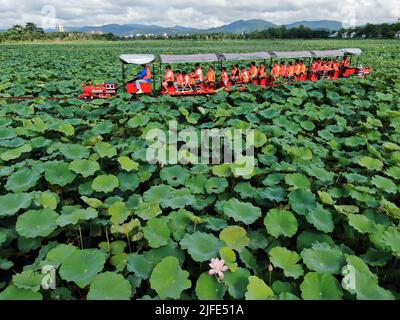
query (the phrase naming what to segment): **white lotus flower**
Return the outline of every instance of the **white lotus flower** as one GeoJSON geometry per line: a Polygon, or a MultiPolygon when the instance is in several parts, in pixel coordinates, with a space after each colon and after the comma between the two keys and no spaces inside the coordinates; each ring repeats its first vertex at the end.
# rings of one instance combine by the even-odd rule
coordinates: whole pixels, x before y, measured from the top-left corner
{"type": "Polygon", "coordinates": [[[218,275],[219,279],[221,279],[221,281],[224,277],[224,272],[228,270],[228,268],[225,264],[225,263],[224,259],[219,260],[218,258],[214,258],[216,259],[211,259],[211,263],[209,264],[210,268],[209,275],[218,275]]]}

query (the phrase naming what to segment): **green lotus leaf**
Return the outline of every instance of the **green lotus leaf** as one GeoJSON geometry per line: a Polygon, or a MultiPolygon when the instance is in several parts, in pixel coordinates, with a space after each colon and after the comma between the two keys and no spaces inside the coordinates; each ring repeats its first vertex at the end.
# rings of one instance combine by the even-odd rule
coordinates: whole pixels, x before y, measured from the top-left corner
{"type": "Polygon", "coordinates": [[[2,196],[0,196],[0,218],[3,217],[15,215],[17,213],[22,209],[26,209],[30,207],[33,198],[32,194],[26,193],[9,193],[2,196]]]}
{"type": "Polygon", "coordinates": [[[225,263],[228,267],[230,271],[235,272],[237,271],[238,265],[236,261],[236,255],[232,248],[226,247],[222,247],[219,251],[219,253],[221,257],[224,261],[225,263]]]}
{"type": "Polygon", "coordinates": [[[136,172],[139,168],[139,163],[138,163],[134,161],[130,158],[126,156],[122,156],[118,158],[118,161],[121,166],[122,169],[129,172],[135,170],[136,172]]]}
{"type": "Polygon", "coordinates": [[[167,224],[166,219],[156,218],[152,218],[154,219],[149,220],[146,225],[143,229],[144,237],[148,240],[150,247],[154,248],[158,248],[167,244],[170,237],[170,231],[167,224]]]}
{"type": "MultiPolygon", "coordinates": [[[[107,120],[105,121],[101,121],[101,122],[96,124],[92,129],[93,133],[97,135],[102,135],[111,133],[114,127],[114,125],[112,121],[107,120]]],[[[102,103],[102,101],[99,102],[102,103]]]]}
{"type": "Polygon", "coordinates": [[[52,265],[57,268],[75,251],[79,249],[78,248],[72,245],[60,244],[54,248],[49,251],[48,252],[46,258],[46,263],[48,263],[52,265]]]}
{"type": "Polygon", "coordinates": [[[349,225],[353,227],[354,229],[363,234],[369,233],[369,232],[373,231],[374,225],[375,225],[373,221],[367,217],[363,215],[349,214],[348,217],[349,221],[349,225]]]}
{"type": "Polygon", "coordinates": [[[6,127],[2,128],[0,128],[0,140],[3,140],[15,138],[17,136],[14,128],[6,127]]]}
{"type": "Polygon", "coordinates": [[[221,300],[223,297],[226,289],[223,283],[218,281],[216,277],[210,276],[206,271],[199,276],[197,280],[195,290],[198,300],[221,300]]]}
{"type": "Polygon", "coordinates": [[[399,180],[400,178],[400,167],[398,166],[393,166],[395,167],[390,167],[389,169],[385,171],[385,174],[392,178],[397,179],[395,180],[399,180]]]}
{"type": "Polygon", "coordinates": [[[306,274],[303,281],[300,286],[302,294],[302,298],[305,300],[341,300],[343,295],[342,289],[339,282],[336,279],[336,278],[329,274],[320,274],[315,272],[311,272],[306,274]]]}
{"type": "Polygon", "coordinates": [[[312,164],[308,164],[303,168],[307,173],[308,175],[314,177],[322,182],[328,183],[332,182],[335,176],[335,174],[324,169],[324,168],[312,164]]]}
{"type": "Polygon", "coordinates": [[[23,168],[14,173],[9,177],[5,187],[9,191],[15,192],[17,193],[21,192],[25,192],[29,190],[34,187],[40,178],[41,172],[36,170],[27,168],[23,168]]]}
{"type": "Polygon", "coordinates": [[[318,191],[318,193],[319,197],[323,204],[328,205],[332,205],[336,204],[336,200],[335,202],[332,197],[329,193],[320,191],[318,191]]]}
{"type": "Polygon", "coordinates": [[[297,173],[293,174],[287,174],[285,177],[285,182],[286,184],[294,187],[297,189],[301,188],[304,189],[310,189],[310,184],[311,186],[309,179],[305,176],[301,174],[297,173]]]}
{"type": "Polygon", "coordinates": [[[60,227],[64,227],[68,225],[75,225],[79,224],[83,221],[86,221],[91,220],[97,218],[98,214],[97,210],[92,208],[90,208],[84,209],[78,206],[64,206],[62,210],[62,214],[58,217],[57,222],[57,223],[60,227]]]}
{"type": "Polygon", "coordinates": [[[76,176],[69,168],[69,164],[65,162],[57,162],[53,163],[50,163],[46,165],[45,173],[45,177],[48,182],[53,185],[58,185],[62,187],[67,185],[71,183],[75,180],[76,176]]]}
{"type": "Polygon", "coordinates": [[[248,279],[249,283],[247,287],[247,291],[245,295],[246,300],[267,300],[273,297],[275,295],[274,294],[271,288],[261,279],[256,276],[249,276],[248,279]]]}
{"type": "Polygon", "coordinates": [[[243,202],[233,198],[223,204],[223,211],[226,216],[231,218],[237,222],[242,222],[247,225],[252,224],[260,218],[262,214],[260,208],[253,205],[251,203],[243,202]]]}
{"type": "Polygon", "coordinates": [[[167,167],[162,169],[160,173],[160,178],[164,181],[165,181],[170,185],[174,187],[177,187],[181,185],[184,185],[185,181],[189,176],[190,175],[189,171],[185,168],[181,166],[174,166],[170,167],[167,167]]]}
{"type": "Polygon", "coordinates": [[[150,280],[151,288],[155,290],[161,299],[171,298],[174,299],[179,299],[181,296],[181,292],[191,287],[192,283],[188,278],[190,274],[186,271],[182,270],[179,264],[179,260],[175,257],[170,256],[165,258],[160,262],[156,265],[151,275],[150,280]]]}
{"type": "Polygon", "coordinates": [[[59,198],[57,194],[49,192],[40,192],[35,194],[35,200],[34,198],[35,205],[54,210],[56,210],[57,206],[58,206],[59,198]]]}
{"type": "Polygon", "coordinates": [[[96,209],[102,208],[104,204],[101,200],[94,198],[89,198],[85,196],[82,196],[81,199],[84,203],[93,208],[96,209]]]}
{"type": "Polygon", "coordinates": [[[291,192],[288,197],[289,197],[289,202],[291,206],[292,210],[301,215],[306,215],[311,211],[316,209],[317,205],[315,201],[315,195],[309,191],[302,189],[298,189],[296,190],[291,192]]]}
{"type": "Polygon", "coordinates": [[[384,241],[387,246],[391,249],[395,256],[400,257],[400,233],[396,227],[390,227],[384,232],[383,237],[384,241]]]}
{"type": "Polygon", "coordinates": [[[231,166],[228,164],[220,164],[222,165],[217,165],[212,167],[212,172],[215,176],[220,177],[229,177],[231,174],[231,166]]]}
{"type": "Polygon", "coordinates": [[[202,232],[197,231],[192,234],[187,233],[180,242],[181,248],[186,249],[194,261],[198,262],[202,262],[210,260],[214,258],[218,257],[219,249],[223,246],[223,242],[218,239],[214,235],[202,232]]]}
{"type": "Polygon", "coordinates": [[[96,275],[90,285],[89,290],[87,297],[88,300],[130,300],[132,293],[132,288],[130,282],[121,275],[113,272],[107,272],[96,275]]]}
{"type": "Polygon", "coordinates": [[[162,207],[167,208],[178,209],[193,205],[194,204],[196,200],[194,196],[192,195],[190,190],[185,188],[182,188],[177,190],[173,190],[170,195],[170,198],[166,199],[162,202],[162,207]]]}
{"type": "Polygon", "coordinates": [[[239,226],[230,226],[223,229],[220,233],[219,238],[227,244],[227,246],[240,252],[241,251],[249,244],[250,240],[247,236],[247,233],[245,229],[239,226]]]}
{"type": "Polygon", "coordinates": [[[268,140],[266,135],[262,132],[258,130],[255,130],[254,133],[254,146],[257,148],[259,148],[263,146],[267,143],[268,140]]]}
{"type": "Polygon", "coordinates": [[[98,142],[95,146],[95,150],[101,158],[112,158],[116,156],[117,155],[117,151],[115,147],[114,148],[111,144],[104,142],[98,142]]]}
{"type": "Polygon", "coordinates": [[[171,212],[168,217],[168,225],[173,237],[176,241],[180,241],[186,233],[187,228],[194,225],[191,218],[194,214],[184,209],[179,209],[181,210],[171,212]]]}
{"type": "Polygon", "coordinates": [[[371,183],[380,189],[383,190],[388,193],[392,194],[396,194],[398,190],[396,184],[391,180],[390,179],[379,176],[374,176],[371,181],[371,183]]]}
{"type": "Polygon", "coordinates": [[[132,118],[127,122],[127,126],[130,128],[136,128],[145,126],[150,120],[150,119],[147,115],[141,114],[138,115],[132,118]]]}
{"type": "Polygon", "coordinates": [[[318,230],[326,233],[330,233],[333,232],[334,228],[334,223],[331,211],[325,209],[320,205],[318,204],[316,208],[314,210],[310,210],[307,214],[306,216],[306,220],[311,224],[318,230]]]}
{"type": "Polygon", "coordinates": [[[118,188],[119,184],[118,178],[113,175],[108,174],[110,175],[101,175],[97,177],[93,180],[92,185],[93,190],[97,191],[98,192],[109,193],[113,191],[117,188],[118,188]]]}
{"type": "Polygon", "coordinates": [[[354,136],[345,139],[345,145],[351,147],[356,147],[361,146],[366,144],[366,139],[364,137],[358,136],[354,136]]]}
{"type": "Polygon", "coordinates": [[[241,198],[244,199],[250,199],[254,198],[257,191],[258,190],[249,183],[241,182],[243,183],[239,183],[234,187],[234,191],[240,194],[241,198]]]}
{"type": "Polygon", "coordinates": [[[40,210],[30,210],[19,216],[17,220],[16,226],[16,230],[19,235],[27,238],[46,237],[50,235],[57,227],[57,220],[59,216],[57,213],[52,210],[48,209],[44,209],[40,210]]]}
{"type": "Polygon", "coordinates": [[[58,131],[68,137],[69,136],[73,136],[75,135],[75,131],[74,127],[70,124],[62,124],[57,128],[57,132],[58,131]]]}
{"type": "Polygon", "coordinates": [[[117,201],[110,206],[108,210],[109,215],[111,216],[110,221],[114,224],[123,224],[129,217],[132,213],[130,209],[128,208],[127,207],[125,203],[121,201],[117,201]]]}
{"type": "Polygon", "coordinates": [[[208,179],[206,183],[205,184],[205,188],[208,194],[219,194],[224,192],[228,186],[228,183],[226,179],[224,178],[213,177],[213,178],[208,179]]]}
{"type": "Polygon", "coordinates": [[[161,210],[158,202],[143,202],[138,205],[138,207],[134,210],[134,214],[140,217],[141,219],[146,220],[150,220],[156,217],[162,213],[162,210],[161,210]]]}
{"type": "Polygon", "coordinates": [[[77,144],[64,144],[60,146],[60,151],[62,155],[66,158],[70,160],[76,160],[85,159],[89,157],[90,153],[89,149],[87,147],[77,144]]]}
{"type": "Polygon", "coordinates": [[[269,253],[272,264],[276,267],[283,269],[285,277],[292,277],[295,279],[297,279],[304,274],[302,266],[298,263],[302,258],[295,252],[287,249],[283,247],[274,247],[269,253]]]}
{"type": "Polygon", "coordinates": [[[267,187],[269,188],[262,189],[258,189],[257,191],[257,195],[262,199],[267,199],[271,201],[278,202],[278,203],[284,201],[286,196],[286,192],[283,188],[279,187],[267,187]]]}
{"type": "Polygon", "coordinates": [[[102,271],[106,260],[105,254],[98,250],[86,249],[84,250],[75,250],[66,258],[62,264],[59,272],[62,279],[72,282],[76,283],[80,288],[84,288],[91,283],[98,273],[102,271]]]}
{"type": "Polygon", "coordinates": [[[111,228],[111,233],[116,234],[124,235],[125,236],[130,234],[133,230],[141,226],[139,219],[133,219],[132,220],[122,225],[112,225],[111,228]]]}
{"type": "Polygon", "coordinates": [[[0,158],[5,161],[8,161],[18,159],[24,153],[28,153],[32,151],[32,148],[30,144],[26,144],[17,148],[5,151],[6,152],[1,153],[1,157],[0,158]]]}
{"type": "Polygon", "coordinates": [[[143,194],[143,198],[145,202],[157,202],[159,203],[164,201],[170,198],[171,194],[174,190],[171,186],[162,184],[155,186],[153,186],[147,191],[143,194]]]}
{"type": "Polygon", "coordinates": [[[23,300],[21,301],[30,300],[42,300],[42,294],[39,292],[35,292],[31,290],[18,288],[18,287],[14,285],[9,285],[5,290],[0,293],[0,300],[23,300]]]}
{"type": "Polygon", "coordinates": [[[40,289],[42,284],[42,280],[44,276],[43,274],[35,272],[32,270],[26,270],[21,273],[14,275],[12,279],[13,284],[17,286],[18,288],[31,290],[37,293],[40,289]]]}
{"type": "Polygon", "coordinates": [[[331,246],[326,243],[314,243],[311,248],[302,250],[301,254],[303,261],[308,269],[315,271],[321,274],[325,273],[330,274],[340,274],[341,270],[345,263],[345,259],[341,250],[337,247],[331,246]]]}
{"type": "Polygon", "coordinates": [[[355,294],[358,300],[393,300],[395,299],[394,295],[390,291],[383,288],[379,286],[378,276],[370,271],[367,265],[358,257],[350,255],[345,255],[347,265],[343,272],[344,277],[343,283],[346,290],[353,294],[355,294]]]}
{"type": "Polygon", "coordinates": [[[375,171],[373,170],[380,171],[381,171],[383,167],[383,162],[377,159],[376,159],[369,157],[362,157],[357,163],[361,166],[370,170],[375,171]]]}
{"type": "Polygon", "coordinates": [[[100,169],[100,165],[96,161],[88,160],[75,160],[69,165],[69,169],[76,173],[81,175],[85,178],[91,176],[100,169]]]}
{"type": "Polygon", "coordinates": [[[247,291],[247,287],[249,283],[250,272],[247,269],[243,268],[239,268],[234,272],[226,272],[225,275],[224,280],[225,282],[228,286],[228,291],[231,296],[236,299],[241,299],[246,296],[245,295],[247,291]]]}
{"type": "Polygon", "coordinates": [[[354,214],[355,214],[359,213],[360,209],[356,206],[348,205],[335,205],[334,207],[338,213],[345,215],[354,214]]]}
{"type": "Polygon", "coordinates": [[[150,276],[154,266],[152,261],[145,256],[146,255],[140,254],[135,253],[133,254],[129,254],[127,258],[127,270],[130,272],[134,272],[136,276],[141,278],[144,279],[148,279],[150,276]]]}
{"type": "Polygon", "coordinates": [[[293,213],[287,210],[271,209],[268,213],[264,219],[264,224],[266,227],[268,233],[277,239],[279,236],[291,237],[297,233],[298,223],[296,218],[293,213]]]}

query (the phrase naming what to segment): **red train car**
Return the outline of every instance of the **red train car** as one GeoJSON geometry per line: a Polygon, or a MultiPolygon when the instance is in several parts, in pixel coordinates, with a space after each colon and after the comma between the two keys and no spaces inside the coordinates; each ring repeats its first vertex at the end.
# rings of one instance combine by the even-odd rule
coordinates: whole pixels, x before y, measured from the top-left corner
{"type": "Polygon", "coordinates": [[[83,84],[83,94],[79,95],[79,99],[107,99],[117,94],[117,83],[113,82],[104,82],[106,83],[98,84],[83,84]]]}

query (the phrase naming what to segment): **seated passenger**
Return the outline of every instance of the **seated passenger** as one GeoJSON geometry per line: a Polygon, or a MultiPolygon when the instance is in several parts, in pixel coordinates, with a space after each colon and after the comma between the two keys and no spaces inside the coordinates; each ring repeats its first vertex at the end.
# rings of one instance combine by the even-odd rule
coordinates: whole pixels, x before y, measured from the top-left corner
{"type": "Polygon", "coordinates": [[[246,84],[250,82],[250,77],[249,72],[245,69],[247,68],[243,67],[242,70],[240,77],[240,82],[246,84]]]}
{"type": "Polygon", "coordinates": [[[128,81],[128,83],[131,82],[135,81],[136,89],[137,87],[137,92],[138,94],[142,94],[143,92],[141,88],[141,84],[144,83],[151,83],[152,79],[152,74],[150,68],[145,64],[143,65],[142,66],[142,70],[140,74],[135,77],[135,78],[128,81]]]}
{"type": "Polygon", "coordinates": [[[186,91],[187,88],[190,88],[190,75],[185,72],[182,73],[184,81],[183,84],[183,91],[186,91]]]}
{"type": "Polygon", "coordinates": [[[261,81],[261,79],[266,79],[266,67],[264,63],[263,62],[260,66],[259,70],[258,71],[258,77],[261,81]]]}
{"type": "Polygon", "coordinates": [[[308,72],[306,64],[305,65],[304,61],[301,61],[300,74],[302,76],[307,76],[308,74],[308,72]]]}
{"type": "Polygon", "coordinates": [[[338,60],[336,59],[333,63],[333,70],[335,75],[337,75],[339,71],[340,67],[338,60]]]}
{"type": "Polygon", "coordinates": [[[222,86],[227,87],[229,83],[229,76],[226,68],[224,66],[222,69],[221,76],[222,86]]]}
{"type": "Polygon", "coordinates": [[[298,77],[299,75],[300,77],[301,71],[301,64],[300,60],[296,60],[295,64],[294,65],[294,76],[298,77]]]}
{"type": "Polygon", "coordinates": [[[190,72],[189,81],[189,88],[193,91],[197,91],[197,84],[196,86],[197,77],[196,70],[192,70],[191,74],[190,72]]]}
{"type": "Polygon", "coordinates": [[[164,79],[164,81],[162,85],[166,92],[168,92],[168,87],[170,87],[174,85],[175,78],[174,73],[172,70],[170,65],[169,64],[166,68],[166,73],[164,79]]]}
{"type": "Polygon", "coordinates": [[[287,67],[285,63],[282,63],[280,66],[279,76],[283,78],[287,77],[288,65],[287,67]]]}
{"type": "Polygon", "coordinates": [[[200,64],[197,63],[195,66],[196,67],[195,74],[195,82],[196,84],[200,84],[204,82],[204,76],[203,71],[200,65],[200,64]]]}
{"type": "Polygon", "coordinates": [[[183,88],[184,82],[185,82],[183,73],[181,71],[177,71],[176,81],[174,83],[175,90],[179,91],[179,88],[183,88]]]}
{"type": "Polygon", "coordinates": [[[348,56],[344,56],[341,62],[341,67],[343,71],[347,71],[345,70],[351,67],[351,63],[349,58],[348,56]]]}
{"type": "Polygon", "coordinates": [[[259,71],[257,67],[255,62],[253,62],[251,63],[250,72],[250,77],[251,81],[255,81],[258,80],[259,71]]]}
{"type": "Polygon", "coordinates": [[[231,80],[233,84],[235,84],[240,81],[240,72],[238,64],[237,66],[236,64],[232,70],[232,73],[231,80]]]}
{"type": "Polygon", "coordinates": [[[275,62],[275,63],[272,69],[271,73],[274,78],[276,78],[280,76],[281,74],[281,66],[279,62],[275,62]]]}
{"type": "Polygon", "coordinates": [[[214,70],[212,66],[210,66],[206,76],[205,86],[208,87],[213,88],[214,90],[216,83],[216,75],[214,70]]]}
{"type": "Polygon", "coordinates": [[[295,67],[292,62],[289,62],[289,64],[287,68],[287,77],[289,81],[293,81],[295,77],[295,67]]]}

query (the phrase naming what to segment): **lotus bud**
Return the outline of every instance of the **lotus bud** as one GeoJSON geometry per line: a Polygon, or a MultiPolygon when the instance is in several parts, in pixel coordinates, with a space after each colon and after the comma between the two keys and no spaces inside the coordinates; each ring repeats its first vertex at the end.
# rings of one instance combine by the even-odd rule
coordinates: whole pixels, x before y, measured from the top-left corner
{"type": "Polygon", "coordinates": [[[270,263],[268,267],[268,270],[270,273],[273,272],[274,269],[271,263],[270,263]]]}

